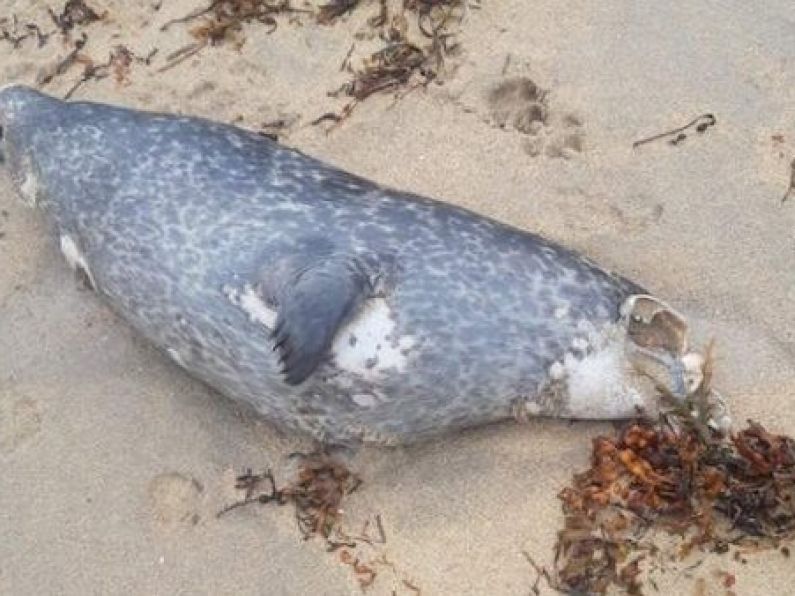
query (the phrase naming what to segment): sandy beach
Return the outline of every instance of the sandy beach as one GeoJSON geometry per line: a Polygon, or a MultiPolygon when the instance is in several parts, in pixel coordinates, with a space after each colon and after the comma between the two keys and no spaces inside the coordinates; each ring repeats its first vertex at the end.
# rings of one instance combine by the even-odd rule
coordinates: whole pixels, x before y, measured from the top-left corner
{"type": "MultiPolygon", "coordinates": [[[[279,16],[273,33],[260,23],[244,26],[242,47],[231,43],[206,48],[168,71],[158,72],[167,56],[192,40],[187,26],[160,27],[206,4],[197,0],[87,0],[105,19],[74,30],[88,34],[83,52],[99,64],[118,43],[142,57],[157,49],[149,65],[134,62],[125,80],[109,77],[81,85],[72,97],[203,116],[257,129],[282,119],[281,142],[380,183],[454,203],[568,245],[649,288],[688,315],[696,344],[717,340],[717,386],[727,397],[737,424],[751,418],[778,432],[795,435],[795,196],[782,204],[795,152],[795,11],[789,0],[677,3],[487,0],[469,8],[457,39],[462,46],[441,82],[409,93],[397,102],[390,93],[370,97],[332,131],[310,122],[345,103],[327,95],[347,80],[339,65],[378,4],[367,4],[328,27],[302,17],[279,16]],[[527,106],[495,101],[494,89],[514,81],[531,81],[546,92],[543,126],[515,126],[511,113],[527,106]],[[717,124],[674,145],[664,140],[633,147],[633,142],[687,123],[705,112],[714,114],[717,124]]],[[[318,541],[303,542],[289,508],[246,507],[219,518],[215,513],[238,497],[233,478],[246,467],[289,474],[288,453],[312,448],[310,441],[283,434],[192,379],[138,337],[90,292],[83,289],[65,264],[43,216],[18,202],[5,169],[0,170],[0,594],[361,594],[351,570],[318,541]]],[[[398,450],[364,449],[351,462],[366,484],[346,502],[346,523],[355,526],[379,513],[388,541],[378,549],[395,567],[380,570],[371,594],[415,594],[404,579],[424,594],[530,594],[535,574],[521,552],[548,563],[562,517],[557,494],[574,472],[587,467],[591,438],[612,428],[606,424],[536,419],[527,424],[501,424],[398,450]]],[[[736,574],[736,595],[790,594],[795,577],[792,561],[774,552],[751,555],[746,564],[713,554],[691,572],[658,576],[659,593],[728,593],[714,578],[715,569],[736,574]]],[[[18,43],[0,42],[0,83],[37,84],[70,51],[56,33],[40,48],[33,37],[18,43]]],[[[57,1],[0,0],[0,16],[53,28],[46,9],[57,1]]],[[[77,65],[40,87],[62,97],[82,75],[77,65]]]]}

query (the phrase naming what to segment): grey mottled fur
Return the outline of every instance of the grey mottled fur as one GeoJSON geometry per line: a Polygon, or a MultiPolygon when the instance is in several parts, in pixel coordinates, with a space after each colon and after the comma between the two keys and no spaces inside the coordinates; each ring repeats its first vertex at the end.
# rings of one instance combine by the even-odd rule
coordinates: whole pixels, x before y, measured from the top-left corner
{"type": "Polygon", "coordinates": [[[330,166],[250,132],[201,119],[143,112],[91,103],[65,103],[21,86],[0,91],[0,125],[4,126],[6,158],[16,185],[31,191],[30,175],[38,203],[50,213],[59,233],[73,238],[87,264],[96,289],[122,317],[160,348],[177,350],[187,370],[230,397],[249,403],[275,424],[336,442],[401,443],[449,430],[510,418],[516,401],[533,397],[546,382],[550,364],[562,357],[577,334],[576,323],[615,321],[624,298],[644,291],[629,281],[603,271],[568,249],[454,206],[386,188],[330,166]],[[406,370],[389,372],[375,383],[340,368],[327,355],[331,335],[377,294],[385,299],[395,320],[395,336],[413,336],[406,370]],[[222,288],[256,287],[265,302],[278,309],[280,330],[275,334],[229,301],[222,288]],[[351,399],[353,393],[377,394],[377,404],[366,408],[351,399]],[[294,345],[289,355],[273,346],[280,338],[294,345]]]}

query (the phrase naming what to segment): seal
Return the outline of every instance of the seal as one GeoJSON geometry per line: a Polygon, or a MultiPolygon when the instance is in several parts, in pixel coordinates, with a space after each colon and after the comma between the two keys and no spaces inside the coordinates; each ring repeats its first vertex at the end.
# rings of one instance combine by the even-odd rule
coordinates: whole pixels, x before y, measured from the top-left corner
{"type": "Polygon", "coordinates": [[[683,400],[703,382],[703,358],[688,347],[686,320],[672,308],[631,281],[600,268],[581,255],[542,238],[445,203],[387,188],[336,168],[249,131],[207,120],[84,102],[67,103],[19,85],[0,90],[2,146],[14,186],[25,203],[43,209],[52,220],[65,258],[117,313],[180,366],[229,397],[247,403],[279,427],[308,433],[326,443],[391,445],[411,442],[445,432],[528,415],[592,419],[622,419],[659,407],[658,383],[683,400]]]}

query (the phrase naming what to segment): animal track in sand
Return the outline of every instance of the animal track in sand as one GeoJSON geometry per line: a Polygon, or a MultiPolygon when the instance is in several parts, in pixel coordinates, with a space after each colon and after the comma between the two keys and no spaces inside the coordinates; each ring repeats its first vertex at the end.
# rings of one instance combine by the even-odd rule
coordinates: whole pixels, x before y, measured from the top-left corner
{"type": "Polygon", "coordinates": [[[493,123],[497,126],[504,129],[509,127],[526,134],[533,134],[546,123],[548,117],[547,92],[539,87],[530,79],[526,77],[513,77],[502,81],[491,89],[488,94],[488,102],[493,123]]]}
{"type": "Polygon", "coordinates": [[[41,414],[38,404],[33,399],[27,398],[14,399],[10,394],[0,395],[0,453],[7,454],[12,452],[41,431],[41,414]]]}
{"type": "Polygon", "coordinates": [[[199,512],[202,496],[204,490],[202,485],[194,478],[175,472],[169,472],[158,475],[151,480],[148,487],[148,495],[154,518],[159,522],[165,525],[196,525],[201,519],[199,512]]]}
{"type": "Polygon", "coordinates": [[[526,76],[517,76],[504,79],[489,89],[487,96],[489,119],[493,126],[503,129],[512,129],[528,137],[523,142],[523,147],[528,154],[535,157],[543,153],[549,157],[569,159],[585,150],[585,138],[582,119],[574,113],[561,113],[549,106],[549,93],[526,76]]]}

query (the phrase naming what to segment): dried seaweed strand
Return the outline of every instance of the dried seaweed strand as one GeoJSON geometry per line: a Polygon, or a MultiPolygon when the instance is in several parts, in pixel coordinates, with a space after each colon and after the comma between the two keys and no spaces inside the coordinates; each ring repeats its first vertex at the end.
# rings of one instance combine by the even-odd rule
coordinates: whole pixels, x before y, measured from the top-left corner
{"type": "Polygon", "coordinates": [[[633,149],[645,144],[667,137],[674,137],[671,141],[672,144],[678,144],[686,138],[685,131],[694,127],[698,133],[703,133],[710,127],[715,125],[717,121],[714,115],[710,113],[706,113],[695,118],[683,126],[666,131],[634,142],[632,146],[633,149]]]}
{"type": "Polygon", "coordinates": [[[209,41],[205,40],[200,42],[193,42],[184,46],[173,52],[166,57],[166,64],[158,69],[157,72],[161,73],[171,69],[193,56],[209,45],[209,41]]]}
{"type": "Polygon", "coordinates": [[[332,0],[326,4],[319,6],[317,17],[317,22],[323,25],[327,25],[331,24],[341,17],[351,12],[360,2],[360,0],[332,0]]]}
{"type": "Polygon", "coordinates": [[[126,82],[131,65],[136,62],[149,66],[158,49],[153,49],[145,56],[140,56],[131,51],[125,45],[118,45],[113,48],[105,62],[95,65],[90,58],[79,55],[75,58],[75,62],[82,62],[85,66],[80,78],[64,95],[64,99],[68,99],[84,84],[92,80],[101,80],[113,74],[118,84],[126,82]]]}
{"type": "Polygon", "coordinates": [[[79,39],[74,42],[74,47],[67,55],[67,56],[57,63],[52,71],[41,78],[38,82],[41,85],[49,84],[55,77],[60,76],[67,72],[77,61],[81,51],[85,46],[88,40],[87,34],[83,33],[79,39]]]}

